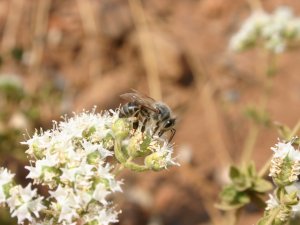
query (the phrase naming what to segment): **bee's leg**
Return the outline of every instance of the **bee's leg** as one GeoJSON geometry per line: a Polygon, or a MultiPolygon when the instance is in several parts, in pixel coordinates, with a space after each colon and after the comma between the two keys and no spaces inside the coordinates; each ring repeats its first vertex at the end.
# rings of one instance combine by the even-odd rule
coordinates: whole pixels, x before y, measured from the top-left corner
{"type": "Polygon", "coordinates": [[[176,133],[176,129],[173,128],[169,131],[171,131],[171,135],[168,142],[171,142],[176,133]]]}
{"type": "Polygon", "coordinates": [[[148,121],[148,118],[144,118],[141,129],[141,131],[143,134],[146,128],[146,125],[148,121]]]}
{"type": "Polygon", "coordinates": [[[132,134],[130,135],[134,135],[139,126],[139,121],[137,117],[131,117],[130,119],[132,127],[132,129],[130,133],[132,134]]]}
{"type": "Polygon", "coordinates": [[[146,128],[147,123],[149,119],[150,115],[148,111],[144,109],[143,108],[140,112],[140,113],[142,117],[143,121],[141,129],[141,131],[143,134],[146,128]]]}
{"type": "Polygon", "coordinates": [[[132,118],[133,118],[132,126],[133,130],[133,135],[135,133],[139,126],[139,112],[137,109],[136,112],[135,111],[132,118]]]}
{"type": "MultiPolygon", "coordinates": [[[[158,130],[160,126],[159,127],[159,122],[157,122],[154,130],[153,131],[152,137],[153,136],[154,136],[158,130]]],[[[161,131],[160,131],[158,135],[160,136],[163,134],[160,135],[161,131]]]]}
{"type": "Polygon", "coordinates": [[[134,130],[135,132],[137,130],[139,125],[139,121],[137,120],[135,120],[134,122],[133,120],[132,127],[134,130]]]}
{"type": "MultiPolygon", "coordinates": [[[[177,131],[173,128],[170,130],[171,134],[169,138],[168,142],[171,142],[176,132],[177,131]]],[[[159,138],[160,137],[167,131],[165,130],[161,130],[158,134],[159,138]]]]}

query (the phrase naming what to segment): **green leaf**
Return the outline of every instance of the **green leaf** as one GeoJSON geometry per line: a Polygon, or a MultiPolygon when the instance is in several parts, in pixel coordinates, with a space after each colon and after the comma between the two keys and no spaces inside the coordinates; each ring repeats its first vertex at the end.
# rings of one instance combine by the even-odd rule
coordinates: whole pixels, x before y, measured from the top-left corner
{"type": "Polygon", "coordinates": [[[253,120],[256,124],[264,125],[264,126],[268,127],[271,123],[270,117],[268,112],[262,109],[258,109],[257,107],[253,106],[247,106],[245,110],[245,115],[249,118],[253,120]]]}
{"type": "Polygon", "coordinates": [[[229,175],[232,180],[239,178],[240,178],[241,174],[241,173],[237,167],[231,166],[229,170],[229,175]]]}
{"type": "Polygon", "coordinates": [[[262,178],[257,178],[255,181],[252,189],[257,192],[261,193],[265,193],[271,190],[273,187],[272,183],[262,178]]]}
{"type": "Polygon", "coordinates": [[[221,203],[218,205],[224,209],[226,208],[229,209],[239,208],[250,202],[250,198],[247,193],[243,192],[237,191],[233,185],[229,185],[225,187],[224,188],[220,193],[221,203]]]}
{"type": "Polygon", "coordinates": [[[248,166],[247,167],[247,175],[250,177],[256,177],[257,175],[257,174],[254,162],[250,162],[248,166]]]}
{"type": "Polygon", "coordinates": [[[240,208],[244,206],[244,203],[235,204],[219,203],[217,204],[214,205],[214,206],[219,209],[221,210],[228,211],[240,208]]]}
{"type": "Polygon", "coordinates": [[[225,202],[233,202],[235,199],[237,195],[237,191],[233,185],[227,185],[229,186],[225,186],[221,192],[220,195],[221,200],[225,202]]]}
{"type": "Polygon", "coordinates": [[[11,50],[11,54],[13,58],[13,59],[19,62],[21,61],[23,56],[24,50],[20,47],[15,47],[11,50]]]}

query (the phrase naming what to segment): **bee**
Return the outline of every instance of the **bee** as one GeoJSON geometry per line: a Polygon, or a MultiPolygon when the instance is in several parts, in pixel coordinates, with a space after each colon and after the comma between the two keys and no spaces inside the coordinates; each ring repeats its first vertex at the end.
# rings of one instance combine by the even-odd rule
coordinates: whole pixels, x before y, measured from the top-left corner
{"type": "Polygon", "coordinates": [[[172,111],[165,103],[157,101],[150,97],[140,93],[133,89],[133,92],[120,95],[121,98],[128,102],[122,106],[121,106],[119,114],[120,118],[127,118],[132,117],[137,119],[133,123],[133,129],[136,130],[139,126],[141,121],[142,123],[141,132],[144,132],[146,127],[147,123],[154,122],[154,127],[152,135],[158,134],[159,137],[163,135],[165,132],[170,131],[171,133],[169,140],[169,142],[172,140],[176,132],[174,127],[176,122],[176,118],[172,116],[172,111]]]}

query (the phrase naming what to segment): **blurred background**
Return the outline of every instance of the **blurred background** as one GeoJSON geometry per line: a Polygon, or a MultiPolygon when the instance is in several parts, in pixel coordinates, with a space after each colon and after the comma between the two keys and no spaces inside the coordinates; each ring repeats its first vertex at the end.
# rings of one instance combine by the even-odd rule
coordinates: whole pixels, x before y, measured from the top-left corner
{"type": "MultiPolygon", "coordinates": [[[[244,20],[251,12],[251,1],[231,0],[84,0],[0,0],[0,165],[7,167],[17,174],[18,181],[23,184],[27,183],[24,167],[27,163],[24,147],[19,143],[34,133],[34,129],[47,129],[52,127],[52,120],[59,120],[62,115],[89,109],[96,105],[98,111],[118,107],[121,103],[119,96],[133,88],[167,103],[172,109],[178,120],[175,138],[175,154],[181,165],[162,172],[150,172],[138,174],[127,171],[123,172],[124,183],[123,187],[124,193],[118,196],[117,202],[123,212],[120,216],[120,225],[185,225],[218,224],[221,220],[221,212],[214,208],[220,190],[227,180],[226,172],[230,162],[238,162],[252,123],[245,114],[245,110],[249,105],[256,104],[262,93],[263,73],[265,56],[258,51],[253,50],[240,54],[229,52],[228,47],[230,37],[237,31],[244,20]]],[[[300,113],[299,101],[300,97],[300,53],[297,49],[281,55],[277,62],[278,75],[274,79],[273,89],[267,107],[272,121],[278,121],[292,127],[297,123],[300,113]]],[[[277,142],[278,135],[274,128],[263,127],[258,132],[253,154],[253,158],[259,167],[271,156],[270,148],[277,142]]],[[[300,16],[300,2],[291,0],[263,0],[263,7],[270,12],[280,5],[287,5],[294,9],[296,16],[300,16]]],[[[242,216],[240,224],[254,224],[263,212],[251,205],[242,216]]],[[[16,224],[16,220],[10,219],[7,210],[0,209],[0,225],[16,224]]]]}

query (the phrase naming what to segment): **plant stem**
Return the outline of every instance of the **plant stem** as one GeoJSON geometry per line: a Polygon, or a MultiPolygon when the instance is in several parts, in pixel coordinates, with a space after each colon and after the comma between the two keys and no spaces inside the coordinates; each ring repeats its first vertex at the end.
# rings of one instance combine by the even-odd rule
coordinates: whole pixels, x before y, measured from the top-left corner
{"type": "Polygon", "coordinates": [[[236,209],[230,212],[229,215],[228,223],[226,224],[232,225],[236,225],[238,222],[240,215],[242,211],[242,208],[238,208],[240,209],[236,209]]]}
{"type": "Polygon", "coordinates": [[[268,171],[271,164],[271,158],[266,161],[266,162],[263,166],[258,173],[258,176],[261,177],[265,176],[267,172],[268,171]]]}
{"type": "Polygon", "coordinates": [[[264,225],[272,225],[272,224],[274,220],[278,214],[280,210],[280,208],[276,208],[278,209],[274,210],[272,214],[269,218],[264,225]]]}
{"type": "Polygon", "coordinates": [[[244,167],[248,166],[247,165],[247,163],[251,157],[259,132],[259,128],[258,125],[254,124],[251,128],[248,134],[244,147],[242,154],[241,165],[244,167]]]}
{"type": "Polygon", "coordinates": [[[131,10],[133,21],[136,27],[142,58],[144,64],[148,82],[150,96],[156,99],[162,100],[161,85],[156,57],[155,47],[153,41],[153,39],[145,11],[144,10],[141,0],[129,0],[129,6],[131,10]]]}
{"type": "MultiPolygon", "coordinates": [[[[273,85],[273,79],[272,79],[276,72],[276,64],[275,55],[270,53],[267,57],[268,57],[267,64],[267,68],[265,72],[265,75],[263,84],[263,96],[262,96],[259,108],[260,112],[263,116],[266,114],[266,110],[267,106],[270,96],[273,85]]],[[[251,159],[252,153],[254,149],[256,143],[260,128],[259,124],[254,124],[250,129],[249,133],[244,146],[241,160],[242,166],[246,166],[247,162],[251,159]]]]}
{"type": "Polygon", "coordinates": [[[133,158],[131,157],[129,157],[125,163],[119,164],[115,171],[114,172],[115,176],[119,175],[121,171],[125,168],[124,164],[131,162],[133,158]]]}

